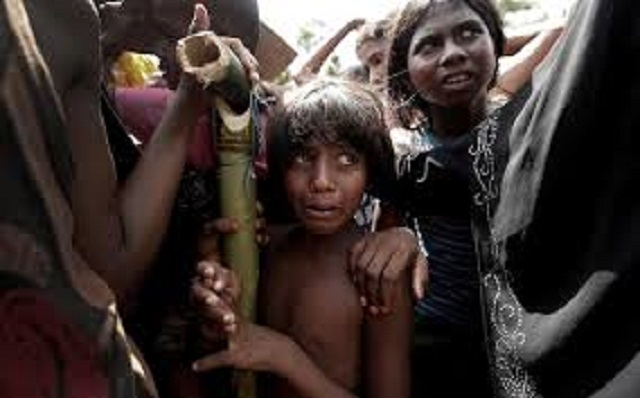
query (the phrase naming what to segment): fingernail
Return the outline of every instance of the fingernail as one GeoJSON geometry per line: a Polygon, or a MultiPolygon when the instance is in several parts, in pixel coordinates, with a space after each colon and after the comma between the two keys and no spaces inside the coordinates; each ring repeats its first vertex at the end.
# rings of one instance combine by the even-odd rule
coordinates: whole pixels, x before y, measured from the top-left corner
{"type": "Polygon", "coordinates": [[[192,365],[192,370],[197,372],[198,371],[200,370],[200,366],[199,362],[194,362],[192,365]]]}
{"type": "Polygon", "coordinates": [[[361,306],[366,307],[367,305],[367,301],[365,297],[363,296],[361,296],[360,299],[361,306]]]}
{"type": "Polygon", "coordinates": [[[213,287],[214,291],[219,292],[220,292],[224,289],[224,285],[223,281],[219,280],[218,280],[214,283],[213,287]]]}
{"type": "Polygon", "coordinates": [[[223,322],[227,324],[231,324],[235,323],[235,316],[232,314],[227,314],[223,316],[223,322]]]}

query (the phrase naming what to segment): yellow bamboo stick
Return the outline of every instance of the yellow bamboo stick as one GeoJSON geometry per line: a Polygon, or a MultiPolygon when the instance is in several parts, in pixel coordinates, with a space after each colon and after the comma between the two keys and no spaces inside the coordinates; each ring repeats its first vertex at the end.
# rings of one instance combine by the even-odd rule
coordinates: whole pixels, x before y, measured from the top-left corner
{"type": "MultiPolygon", "coordinates": [[[[213,95],[215,108],[223,123],[215,133],[217,160],[217,171],[221,216],[237,219],[241,227],[237,233],[224,236],[222,244],[222,254],[224,262],[232,267],[241,280],[242,292],[238,305],[238,311],[244,319],[255,321],[256,294],[258,281],[258,252],[255,227],[256,211],[255,175],[253,168],[253,149],[250,95],[251,86],[243,66],[233,52],[213,32],[200,32],[181,40],[177,46],[178,58],[185,72],[191,74],[213,95]]],[[[257,394],[254,373],[238,371],[235,376],[237,398],[255,398],[257,394]]]]}

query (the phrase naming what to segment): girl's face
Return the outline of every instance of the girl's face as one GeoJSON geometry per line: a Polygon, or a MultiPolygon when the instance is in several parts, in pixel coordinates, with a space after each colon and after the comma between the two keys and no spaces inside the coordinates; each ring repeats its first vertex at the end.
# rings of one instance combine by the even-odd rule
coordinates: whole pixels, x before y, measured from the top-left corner
{"type": "Polygon", "coordinates": [[[285,174],[285,184],[289,202],[298,218],[310,233],[321,234],[330,234],[338,231],[350,223],[361,202],[367,179],[367,175],[364,157],[344,146],[335,144],[327,144],[316,142],[302,149],[292,160],[285,174]]]}
{"type": "Polygon", "coordinates": [[[423,20],[411,39],[407,62],[410,81],[424,100],[438,107],[469,107],[480,104],[484,105],[489,85],[493,78],[496,67],[496,54],[490,34],[481,17],[462,1],[441,1],[436,3],[423,20]]]}

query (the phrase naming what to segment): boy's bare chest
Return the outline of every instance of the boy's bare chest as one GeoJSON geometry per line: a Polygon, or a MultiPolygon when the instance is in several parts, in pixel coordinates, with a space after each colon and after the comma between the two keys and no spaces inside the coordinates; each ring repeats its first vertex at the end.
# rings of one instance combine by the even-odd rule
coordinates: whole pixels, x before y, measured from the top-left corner
{"type": "Polygon", "coordinates": [[[267,304],[262,312],[264,323],[292,337],[326,373],[348,386],[357,382],[360,357],[360,335],[363,315],[355,288],[349,279],[344,256],[328,253],[320,258],[309,255],[284,258],[264,275],[264,288],[262,293],[267,304]],[[342,263],[327,267],[327,262],[335,261],[342,263]]]}

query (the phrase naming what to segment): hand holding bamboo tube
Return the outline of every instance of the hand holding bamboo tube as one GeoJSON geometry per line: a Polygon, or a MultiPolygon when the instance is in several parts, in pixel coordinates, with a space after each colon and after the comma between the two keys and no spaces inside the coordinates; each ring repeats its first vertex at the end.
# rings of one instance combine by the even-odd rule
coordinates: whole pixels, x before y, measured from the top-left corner
{"type": "MultiPolygon", "coordinates": [[[[236,233],[223,236],[222,247],[223,262],[231,266],[242,282],[242,292],[238,302],[238,309],[240,316],[249,321],[255,320],[255,306],[258,275],[258,251],[255,235],[256,204],[255,195],[255,177],[253,169],[253,124],[251,118],[251,82],[247,72],[251,73],[251,64],[246,69],[237,53],[231,47],[239,44],[231,39],[225,41],[211,32],[200,32],[178,41],[177,55],[185,73],[194,77],[213,98],[215,109],[222,122],[214,133],[216,145],[221,217],[236,219],[240,227],[236,233]]],[[[245,372],[237,372],[237,397],[242,398],[255,398],[255,382],[252,374],[245,372]]],[[[245,65],[252,60],[244,54],[245,65]]]]}

